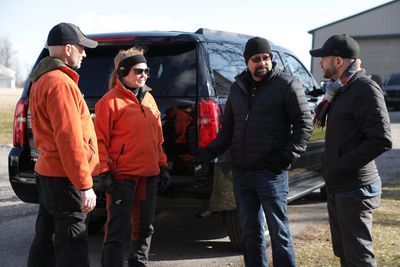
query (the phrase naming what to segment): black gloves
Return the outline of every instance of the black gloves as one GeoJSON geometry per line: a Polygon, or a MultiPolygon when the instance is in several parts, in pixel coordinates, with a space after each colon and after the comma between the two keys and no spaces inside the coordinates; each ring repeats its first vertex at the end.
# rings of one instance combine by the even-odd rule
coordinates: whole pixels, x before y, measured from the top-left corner
{"type": "Polygon", "coordinates": [[[158,189],[160,192],[164,192],[169,187],[170,183],[170,176],[168,168],[164,166],[160,167],[160,172],[159,177],[160,181],[159,182],[158,189]]]}
{"type": "Polygon", "coordinates": [[[100,188],[106,192],[111,193],[112,191],[112,175],[110,171],[103,173],[99,175],[100,183],[100,188]]]}
{"type": "Polygon", "coordinates": [[[267,169],[270,170],[272,172],[276,174],[280,174],[283,170],[288,170],[290,167],[292,161],[291,160],[288,156],[282,153],[278,154],[276,154],[273,158],[272,162],[270,163],[270,167],[267,169]]]}
{"type": "Polygon", "coordinates": [[[203,149],[198,149],[194,151],[194,155],[193,162],[195,164],[199,164],[208,163],[217,156],[212,153],[206,148],[203,149]]]}

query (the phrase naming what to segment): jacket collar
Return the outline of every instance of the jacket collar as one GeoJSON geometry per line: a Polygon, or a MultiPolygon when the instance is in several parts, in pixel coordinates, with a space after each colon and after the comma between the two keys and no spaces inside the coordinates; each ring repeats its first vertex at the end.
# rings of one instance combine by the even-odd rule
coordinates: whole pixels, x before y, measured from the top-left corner
{"type": "Polygon", "coordinates": [[[235,80],[240,88],[247,94],[249,88],[258,87],[262,87],[277,74],[280,70],[276,69],[276,63],[273,63],[273,67],[272,68],[263,79],[259,82],[255,82],[252,78],[250,73],[247,69],[242,72],[235,77],[235,80]]]}
{"type": "Polygon", "coordinates": [[[363,76],[365,76],[366,72],[365,69],[360,69],[362,70],[357,71],[348,82],[347,84],[339,89],[338,92],[342,92],[346,90],[349,87],[358,79],[363,76]]]}
{"type": "Polygon", "coordinates": [[[34,82],[39,79],[42,75],[53,70],[59,70],[63,72],[69,76],[75,83],[78,83],[79,79],[79,74],[69,67],[61,60],[59,58],[53,57],[48,56],[48,57],[43,58],[33,70],[30,76],[30,81],[34,82]]]}
{"type": "MultiPolygon", "coordinates": [[[[116,79],[116,85],[114,87],[115,90],[121,93],[130,97],[134,96],[135,97],[136,97],[131,90],[127,89],[122,83],[119,79],[116,79]]],[[[145,84],[143,88],[141,88],[141,90],[143,97],[148,92],[152,90],[152,89],[145,84]]]]}

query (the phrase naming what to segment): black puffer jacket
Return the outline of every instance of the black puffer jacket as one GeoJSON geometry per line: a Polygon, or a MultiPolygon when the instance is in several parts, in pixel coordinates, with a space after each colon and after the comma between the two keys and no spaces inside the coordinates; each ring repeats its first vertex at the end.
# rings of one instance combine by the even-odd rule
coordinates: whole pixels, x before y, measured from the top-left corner
{"type": "Polygon", "coordinates": [[[325,149],[323,164],[323,172],[328,191],[333,192],[341,192],[351,190],[361,186],[370,184],[379,179],[379,175],[374,160],[378,156],[392,147],[390,122],[382,91],[376,83],[370,79],[366,77],[364,71],[358,71],[351,79],[347,85],[339,89],[330,107],[327,122],[325,149]]]}
{"type": "Polygon", "coordinates": [[[306,150],[306,144],[312,132],[312,119],[309,106],[300,82],[279,70],[273,68],[264,80],[255,84],[247,70],[237,76],[231,88],[222,120],[222,127],[216,139],[209,145],[208,150],[214,154],[221,154],[230,146],[233,165],[237,168],[250,170],[275,169],[274,157],[285,158],[290,162],[306,150]]]}

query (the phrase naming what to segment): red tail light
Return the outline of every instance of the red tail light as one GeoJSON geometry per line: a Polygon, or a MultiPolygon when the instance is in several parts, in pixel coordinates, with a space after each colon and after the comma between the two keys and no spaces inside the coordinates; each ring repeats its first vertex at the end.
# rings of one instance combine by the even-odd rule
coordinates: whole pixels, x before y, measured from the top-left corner
{"type": "Polygon", "coordinates": [[[14,116],[13,138],[13,145],[16,146],[24,146],[26,143],[27,138],[26,137],[27,116],[28,100],[24,98],[20,98],[16,105],[14,116]]]}
{"type": "Polygon", "coordinates": [[[220,122],[221,113],[219,105],[217,100],[207,99],[202,99],[198,104],[198,144],[199,148],[203,148],[207,146],[216,136],[220,127],[221,127],[220,122]]]}

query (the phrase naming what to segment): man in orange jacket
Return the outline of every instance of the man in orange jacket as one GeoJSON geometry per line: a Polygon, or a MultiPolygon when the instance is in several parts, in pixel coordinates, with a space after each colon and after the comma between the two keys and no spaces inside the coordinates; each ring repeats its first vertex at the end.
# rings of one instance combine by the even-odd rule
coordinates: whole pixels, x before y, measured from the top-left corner
{"type": "Polygon", "coordinates": [[[97,46],[97,42],[87,38],[76,25],[69,23],[60,23],[53,27],[49,33],[47,43],[50,56],[42,59],[32,71],[31,76],[32,84],[30,96],[30,107],[35,145],[40,153],[39,157],[35,165],[35,172],[40,197],[35,236],[30,248],[28,263],[28,267],[61,266],[89,266],[87,232],[87,214],[96,206],[96,196],[92,188],[93,183],[92,175],[98,175],[99,159],[96,137],[92,120],[86,103],[77,84],[79,77],[75,70],[80,68],[82,60],[86,56],[84,47],[93,48],[97,46]]]}

